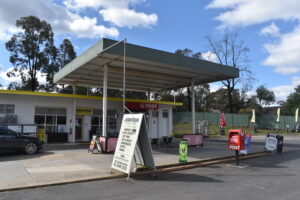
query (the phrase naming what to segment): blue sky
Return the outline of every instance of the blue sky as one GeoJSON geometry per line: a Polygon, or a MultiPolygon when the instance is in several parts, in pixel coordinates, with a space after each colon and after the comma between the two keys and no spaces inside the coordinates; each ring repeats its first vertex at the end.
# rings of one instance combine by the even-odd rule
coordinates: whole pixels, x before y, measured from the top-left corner
{"type": "MultiPolygon", "coordinates": [[[[149,47],[172,52],[180,48],[189,48],[196,52],[201,52],[209,56],[205,35],[217,40],[225,33],[237,31],[241,38],[250,49],[249,57],[251,61],[250,65],[257,78],[253,85],[254,91],[258,85],[264,85],[275,92],[277,100],[284,100],[289,93],[293,92],[295,87],[300,84],[300,28],[299,24],[300,16],[300,2],[296,0],[251,0],[192,0],[181,1],[177,0],[59,0],[1,0],[0,5],[0,84],[7,85],[10,80],[4,75],[12,66],[9,62],[9,53],[5,48],[5,43],[16,30],[14,24],[17,19],[23,16],[34,15],[49,22],[54,29],[56,45],[60,44],[64,38],[69,38],[75,47],[78,56],[101,38],[105,37],[120,40],[126,37],[128,42],[149,47]]],[[[215,90],[219,84],[214,82],[210,87],[215,90]]]]}

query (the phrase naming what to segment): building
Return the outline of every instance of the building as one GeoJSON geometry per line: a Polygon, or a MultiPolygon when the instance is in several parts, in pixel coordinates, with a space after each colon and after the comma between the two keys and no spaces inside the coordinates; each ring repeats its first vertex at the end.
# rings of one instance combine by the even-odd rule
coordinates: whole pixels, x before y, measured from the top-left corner
{"type": "MultiPolygon", "coordinates": [[[[46,140],[49,142],[81,142],[90,140],[90,133],[102,133],[102,97],[66,94],[52,93],[21,91],[0,90],[0,118],[4,119],[9,119],[13,118],[15,120],[6,122],[5,125],[25,124],[30,125],[34,124],[46,131],[46,140]],[[76,100],[75,134],[73,134],[72,126],[73,114],[73,101],[76,100]]],[[[172,112],[172,107],[182,105],[182,103],[126,99],[126,104],[128,108],[136,112],[142,112],[146,113],[148,124],[149,135],[152,139],[170,135],[173,129],[172,112]]],[[[107,135],[114,136],[118,135],[122,119],[122,99],[118,98],[108,98],[107,117],[107,135]]]]}

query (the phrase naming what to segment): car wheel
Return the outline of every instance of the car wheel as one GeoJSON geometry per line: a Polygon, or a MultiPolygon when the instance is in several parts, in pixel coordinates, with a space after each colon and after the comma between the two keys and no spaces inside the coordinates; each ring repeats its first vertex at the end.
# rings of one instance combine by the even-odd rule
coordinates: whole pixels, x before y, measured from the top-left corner
{"type": "Polygon", "coordinates": [[[30,155],[36,153],[38,149],[37,144],[33,143],[28,143],[27,145],[26,143],[25,149],[25,153],[30,155]]]}

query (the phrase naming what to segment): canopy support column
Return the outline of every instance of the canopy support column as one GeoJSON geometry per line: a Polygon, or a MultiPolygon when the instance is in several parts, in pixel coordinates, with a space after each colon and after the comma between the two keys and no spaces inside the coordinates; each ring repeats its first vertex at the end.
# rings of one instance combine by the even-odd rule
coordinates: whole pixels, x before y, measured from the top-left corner
{"type": "Polygon", "coordinates": [[[191,83],[192,99],[192,134],[195,134],[196,130],[195,132],[195,98],[194,85],[194,81],[193,79],[191,83]]]}
{"type": "MultiPolygon", "coordinates": [[[[76,131],[76,106],[77,108],[76,103],[76,98],[73,98],[73,106],[72,121],[72,126],[71,135],[72,133],[71,137],[70,142],[75,143],[76,135],[75,137],[76,131]]],[[[74,96],[76,93],[76,85],[72,85],[73,91],[74,96]]]]}
{"type": "Polygon", "coordinates": [[[103,107],[102,107],[103,109],[102,114],[103,112],[102,117],[102,136],[106,138],[107,136],[107,82],[108,70],[108,66],[106,65],[104,65],[103,80],[103,107]]]}
{"type": "Polygon", "coordinates": [[[149,102],[151,99],[151,90],[148,90],[147,99],[149,102]]]}

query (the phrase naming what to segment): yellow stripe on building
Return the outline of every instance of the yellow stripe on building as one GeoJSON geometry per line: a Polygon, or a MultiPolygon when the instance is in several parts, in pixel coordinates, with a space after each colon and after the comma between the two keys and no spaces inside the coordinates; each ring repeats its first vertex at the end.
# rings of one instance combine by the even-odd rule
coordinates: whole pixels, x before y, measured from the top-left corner
{"type": "MultiPolygon", "coordinates": [[[[0,90],[0,94],[4,94],[23,95],[41,96],[52,97],[71,98],[83,99],[96,100],[102,100],[103,98],[104,97],[96,96],[77,95],[71,94],[56,93],[38,92],[18,90],[0,90]]],[[[181,106],[184,104],[180,102],[156,101],[141,100],[135,99],[126,99],[127,102],[133,102],[150,103],[154,103],[168,105],[181,106]]],[[[107,99],[110,101],[123,101],[123,99],[121,98],[108,97],[107,99]]]]}

